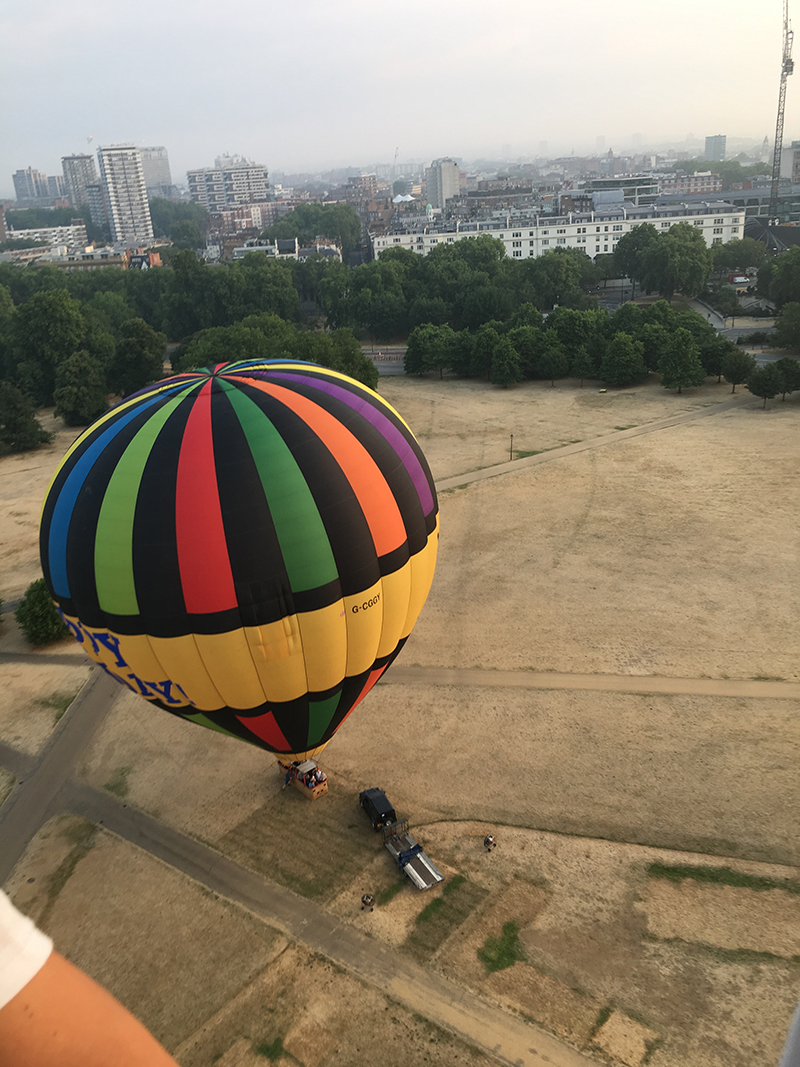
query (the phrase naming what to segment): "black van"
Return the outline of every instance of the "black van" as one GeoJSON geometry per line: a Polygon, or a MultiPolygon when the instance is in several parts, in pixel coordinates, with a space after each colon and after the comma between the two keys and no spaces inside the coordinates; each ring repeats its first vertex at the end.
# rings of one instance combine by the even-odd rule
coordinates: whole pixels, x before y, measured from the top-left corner
{"type": "Polygon", "coordinates": [[[378,831],[385,825],[396,822],[395,811],[382,790],[375,788],[365,790],[360,793],[360,804],[370,819],[374,831],[378,831]]]}

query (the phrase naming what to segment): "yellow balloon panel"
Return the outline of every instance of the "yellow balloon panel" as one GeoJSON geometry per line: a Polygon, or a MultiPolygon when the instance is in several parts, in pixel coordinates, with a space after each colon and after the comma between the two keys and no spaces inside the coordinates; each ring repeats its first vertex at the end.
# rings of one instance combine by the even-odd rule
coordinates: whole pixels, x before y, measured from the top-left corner
{"type": "Polygon", "coordinates": [[[345,623],[344,602],[340,600],[324,608],[299,614],[298,616],[307,681],[307,690],[314,692],[322,692],[340,684],[345,674],[349,636],[349,628],[345,623]]]}
{"type": "Polygon", "coordinates": [[[159,661],[171,678],[181,678],[182,688],[193,705],[202,710],[215,710],[225,707],[226,702],[213,682],[193,634],[170,638],[150,637],[151,644],[159,661]]]}
{"type": "Polygon", "coordinates": [[[378,657],[386,656],[393,652],[403,636],[403,630],[407,616],[411,592],[411,584],[412,574],[410,559],[401,569],[383,577],[381,581],[382,629],[377,653],[378,657]]]}
{"type": "Polygon", "coordinates": [[[372,666],[377,656],[383,622],[381,581],[361,593],[343,598],[347,632],[347,652],[346,675],[350,677],[360,674],[372,666]]]}
{"type": "Polygon", "coordinates": [[[306,669],[297,615],[293,615],[269,624],[258,627],[248,627],[244,629],[261,685],[267,701],[284,702],[300,698],[307,690],[306,669]]]}
{"type": "Polygon", "coordinates": [[[228,707],[235,709],[248,709],[260,706],[266,699],[246,636],[242,628],[224,633],[195,635],[196,644],[213,683],[228,707]]]}
{"type": "Polygon", "coordinates": [[[403,630],[403,637],[408,637],[424,605],[432,581],[437,559],[439,532],[439,523],[437,518],[436,528],[430,535],[424,549],[412,557],[410,561],[412,566],[411,589],[411,596],[408,606],[408,611],[403,630]]]}

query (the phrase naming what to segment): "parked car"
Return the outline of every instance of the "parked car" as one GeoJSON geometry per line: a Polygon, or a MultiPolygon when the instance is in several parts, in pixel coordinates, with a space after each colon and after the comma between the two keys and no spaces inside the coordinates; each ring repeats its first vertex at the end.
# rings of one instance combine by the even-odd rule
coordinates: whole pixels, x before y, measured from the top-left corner
{"type": "Polygon", "coordinates": [[[374,787],[361,792],[359,797],[361,807],[365,811],[371,822],[374,831],[379,831],[383,826],[397,821],[394,809],[383,791],[374,787]]]}

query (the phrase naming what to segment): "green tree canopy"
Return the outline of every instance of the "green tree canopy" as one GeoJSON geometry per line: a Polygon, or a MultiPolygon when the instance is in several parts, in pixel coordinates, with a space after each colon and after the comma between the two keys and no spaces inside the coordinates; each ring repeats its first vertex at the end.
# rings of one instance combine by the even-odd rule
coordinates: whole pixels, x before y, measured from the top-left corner
{"type": "Polygon", "coordinates": [[[700,360],[699,349],[693,340],[690,332],[684,328],[678,328],[668,339],[659,358],[658,369],[662,376],[662,383],[666,389],[676,389],[681,394],[683,387],[690,387],[702,385],[706,376],[705,371],[700,360]]]}
{"type": "Polygon", "coordinates": [[[774,363],[768,363],[764,366],[756,368],[748,377],[746,382],[748,390],[754,395],[764,399],[764,408],[766,408],[766,401],[775,397],[782,389],[782,376],[774,363]]]}
{"type": "Polygon", "coordinates": [[[261,236],[265,240],[288,239],[297,237],[301,245],[311,243],[316,236],[325,237],[340,243],[345,264],[346,264],[361,235],[361,223],[357,213],[351,205],[308,203],[299,205],[273,225],[264,230],[261,236]]]}
{"type": "Polygon", "coordinates": [[[732,384],[732,393],[734,393],[736,385],[747,381],[750,376],[757,368],[757,364],[755,358],[747,352],[742,351],[734,346],[723,358],[721,368],[723,376],[728,383],[732,384]]]}
{"type": "Polygon", "coordinates": [[[704,287],[710,274],[712,265],[711,255],[701,231],[687,222],[681,222],[672,226],[669,231],[648,247],[641,257],[640,279],[643,287],[648,291],[659,291],[670,303],[675,291],[690,296],[697,295],[704,287]]]}
{"type": "Polygon", "coordinates": [[[634,290],[637,282],[641,275],[644,254],[659,241],[659,233],[651,223],[643,223],[636,226],[620,238],[614,251],[613,256],[615,268],[618,276],[628,278],[632,281],[634,290]]]}
{"type": "Polygon", "coordinates": [[[109,389],[123,397],[142,388],[149,383],[159,380],[163,375],[163,365],[167,344],[165,335],[154,330],[141,318],[134,318],[123,324],[119,331],[115,353],[107,369],[106,376],[109,389]]]}
{"type": "Polygon", "coordinates": [[[501,338],[493,353],[490,375],[491,384],[506,387],[522,380],[524,376],[520,364],[520,358],[511,341],[506,336],[501,338]]]}
{"type": "Polygon", "coordinates": [[[780,375],[780,391],[784,400],[787,393],[791,393],[800,389],[800,361],[792,357],[783,357],[782,359],[775,361],[773,365],[780,375]]]}
{"type": "Polygon", "coordinates": [[[604,353],[599,372],[600,379],[613,386],[627,386],[647,375],[647,369],[643,360],[643,345],[625,333],[617,333],[609,342],[604,353]]]}
{"type": "MultiPolygon", "coordinates": [[[[795,349],[800,349],[800,302],[791,301],[784,304],[775,324],[776,341],[780,347],[795,349]]],[[[796,295],[800,296],[800,289],[796,295]]]]}
{"type": "Polygon", "coordinates": [[[108,408],[107,395],[107,387],[102,369],[86,351],[78,351],[59,364],[56,373],[56,381],[54,393],[55,413],[61,416],[66,424],[72,426],[81,426],[90,423],[108,408]]]}
{"type": "Polygon", "coordinates": [[[26,303],[18,307],[13,322],[13,336],[11,350],[11,366],[6,368],[7,375],[14,378],[31,397],[38,407],[52,403],[57,367],[77,351],[84,339],[87,329],[79,303],[71,298],[65,289],[38,292],[26,303]]]}
{"type": "Polygon", "coordinates": [[[32,450],[52,440],[52,435],[43,429],[37,419],[31,402],[19,389],[10,382],[0,380],[0,455],[8,453],[32,450]]]}
{"type": "MultiPolygon", "coordinates": [[[[168,237],[177,241],[174,231],[175,227],[194,222],[200,232],[204,231],[208,224],[209,216],[207,211],[202,205],[189,201],[175,201],[157,197],[149,200],[150,211],[154,235],[158,237],[168,237]]],[[[185,247],[200,247],[199,244],[185,247]]]]}

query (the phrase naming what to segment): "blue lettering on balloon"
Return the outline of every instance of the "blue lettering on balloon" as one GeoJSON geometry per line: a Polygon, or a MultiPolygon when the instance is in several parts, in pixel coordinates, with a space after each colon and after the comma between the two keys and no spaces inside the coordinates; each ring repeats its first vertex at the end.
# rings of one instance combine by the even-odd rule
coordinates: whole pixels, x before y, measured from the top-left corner
{"type": "Polygon", "coordinates": [[[114,667],[128,669],[128,673],[124,675],[112,669],[99,658],[96,661],[106,673],[138,695],[150,700],[160,699],[171,705],[187,704],[191,706],[196,706],[182,688],[172,680],[150,681],[142,679],[129,669],[129,665],[122,656],[120,648],[121,642],[117,636],[106,631],[92,631],[79,622],[71,620],[58,608],[60,614],[67,627],[79,643],[90,641],[95,658],[101,655],[101,648],[110,651],[115,657],[114,667]]]}

